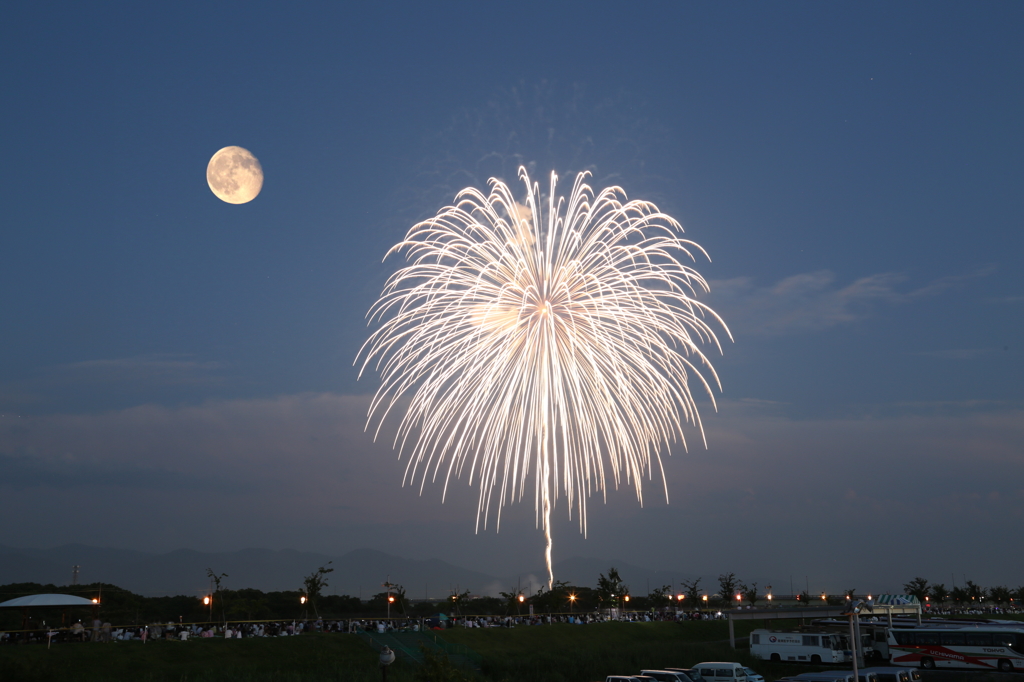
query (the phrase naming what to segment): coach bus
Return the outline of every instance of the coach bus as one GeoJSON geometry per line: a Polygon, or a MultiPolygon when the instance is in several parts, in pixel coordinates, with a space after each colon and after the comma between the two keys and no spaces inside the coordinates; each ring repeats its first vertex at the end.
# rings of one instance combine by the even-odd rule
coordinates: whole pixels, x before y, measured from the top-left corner
{"type": "Polygon", "coordinates": [[[920,627],[905,629],[894,628],[889,631],[889,647],[892,664],[906,666],[918,665],[925,669],[944,668],[964,668],[1006,671],[1024,670],[1024,626],[974,625],[969,627],[920,627]]]}

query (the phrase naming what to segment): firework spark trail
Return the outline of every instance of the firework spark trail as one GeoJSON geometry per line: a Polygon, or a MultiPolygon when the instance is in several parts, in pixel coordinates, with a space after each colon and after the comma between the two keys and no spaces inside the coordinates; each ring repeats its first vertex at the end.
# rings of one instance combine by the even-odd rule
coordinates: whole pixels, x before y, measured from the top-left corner
{"type": "Polygon", "coordinates": [[[717,374],[698,344],[721,345],[707,320],[714,320],[731,337],[722,319],[694,296],[709,287],[699,273],[681,260],[707,254],[696,243],[681,238],[682,226],[649,202],[629,201],[618,186],[594,194],[580,173],[568,198],[555,196],[557,177],[552,173],[546,208],[538,185],[519,169],[527,194],[525,205],[517,204],[508,185],[492,178],[489,195],[468,187],[433,218],[417,224],[387,255],[403,253],[408,263],[392,275],[367,318],[381,324],[360,350],[361,374],[372,365],[381,375],[381,385],[370,404],[367,427],[376,420],[375,438],[391,411],[400,411],[399,400],[409,400],[392,445],[409,455],[403,484],[444,478],[444,496],[453,475],[481,479],[476,522],[486,527],[497,488],[496,524],[499,528],[502,505],[522,498],[533,469],[536,522],[546,534],[545,557],[552,586],[550,513],[561,491],[566,495],[570,516],[577,508],[581,533],[587,534],[586,498],[598,491],[606,498],[609,474],[615,487],[632,484],[642,505],[644,475],[651,479],[656,465],[668,500],[661,456],[677,441],[686,449],[683,425],[691,423],[704,439],[703,427],[689,385],[692,377],[715,404],[713,392],[701,366],[721,391],[717,374]]]}

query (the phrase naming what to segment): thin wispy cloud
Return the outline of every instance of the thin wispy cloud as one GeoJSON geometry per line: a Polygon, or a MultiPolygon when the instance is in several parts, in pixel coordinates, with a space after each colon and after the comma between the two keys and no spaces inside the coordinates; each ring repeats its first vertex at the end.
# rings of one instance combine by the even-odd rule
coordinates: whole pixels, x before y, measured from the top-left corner
{"type": "Polygon", "coordinates": [[[122,358],[90,360],[59,365],[51,368],[51,377],[72,380],[111,382],[137,382],[167,384],[205,384],[221,380],[213,374],[223,369],[222,363],[211,361],[199,361],[187,355],[171,354],[149,354],[122,358]]]}
{"type": "Polygon", "coordinates": [[[941,359],[954,360],[971,360],[991,353],[996,349],[988,348],[971,348],[967,349],[944,349],[929,351],[924,351],[917,353],[917,355],[941,359]]]}
{"type": "Polygon", "coordinates": [[[712,281],[710,299],[714,308],[741,334],[762,335],[782,335],[811,332],[853,323],[869,318],[883,305],[893,306],[906,305],[918,300],[936,296],[948,290],[964,286],[968,281],[991,274],[995,269],[986,268],[970,274],[944,276],[916,288],[904,286],[909,278],[903,273],[879,273],[860,278],[844,285],[837,278],[833,272],[826,270],[797,274],[783,279],[771,286],[758,286],[752,278],[746,277],[712,281]]]}

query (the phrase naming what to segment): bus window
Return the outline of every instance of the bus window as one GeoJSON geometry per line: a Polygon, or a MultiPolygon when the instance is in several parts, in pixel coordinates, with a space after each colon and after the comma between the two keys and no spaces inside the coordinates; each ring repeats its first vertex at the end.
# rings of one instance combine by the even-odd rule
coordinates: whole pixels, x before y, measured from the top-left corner
{"type": "Polygon", "coordinates": [[[894,630],[892,633],[898,645],[913,645],[915,642],[914,632],[894,630]]]}
{"type": "Polygon", "coordinates": [[[818,637],[813,635],[806,635],[802,636],[802,646],[818,646],[819,642],[818,637]]]}
{"type": "Polygon", "coordinates": [[[916,645],[939,645],[940,643],[939,633],[917,632],[915,635],[916,645]]]}
{"type": "Polygon", "coordinates": [[[964,646],[966,643],[967,634],[960,632],[944,632],[940,634],[940,641],[943,646],[964,646]]]}
{"type": "Polygon", "coordinates": [[[1020,650],[1018,643],[1018,636],[1013,633],[993,633],[993,645],[1007,647],[1013,649],[1020,650]]]}
{"type": "Polygon", "coordinates": [[[968,646],[992,646],[992,635],[989,633],[967,633],[966,637],[968,646]]]}

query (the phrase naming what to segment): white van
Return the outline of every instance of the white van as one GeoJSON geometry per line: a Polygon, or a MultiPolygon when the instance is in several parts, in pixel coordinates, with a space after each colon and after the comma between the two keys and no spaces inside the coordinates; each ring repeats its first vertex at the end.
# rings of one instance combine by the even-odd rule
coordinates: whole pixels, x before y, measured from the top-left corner
{"type": "Polygon", "coordinates": [[[694,667],[707,682],[714,680],[717,682],[723,682],[730,679],[742,682],[746,682],[747,678],[745,668],[742,664],[734,662],[703,662],[695,665],[694,667]]]}

